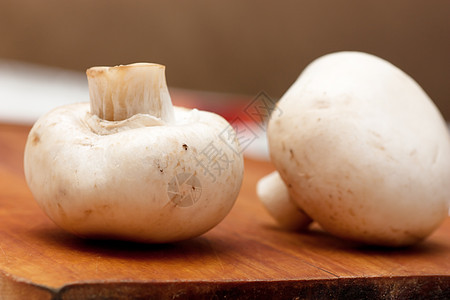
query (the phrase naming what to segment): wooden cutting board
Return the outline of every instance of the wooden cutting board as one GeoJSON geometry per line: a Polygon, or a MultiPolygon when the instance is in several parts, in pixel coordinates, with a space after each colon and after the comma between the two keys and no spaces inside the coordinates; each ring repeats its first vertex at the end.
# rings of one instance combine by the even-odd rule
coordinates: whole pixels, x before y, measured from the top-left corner
{"type": "Polygon", "coordinates": [[[188,241],[164,245],[148,245],[109,241],[88,241],[73,236],[57,228],[36,205],[24,180],[22,159],[25,142],[29,127],[0,125],[0,299],[182,299],[187,298],[228,299],[281,298],[285,299],[324,298],[354,299],[359,298],[450,299],[450,218],[428,239],[416,246],[402,249],[387,249],[370,247],[342,241],[314,226],[309,232],[290,232],[279,229],[257,200],[254,187],[258,179],[274,169],[269,163],[246,160],[244,183],[235,207],[222,223],[201,237],[188,241]]]}

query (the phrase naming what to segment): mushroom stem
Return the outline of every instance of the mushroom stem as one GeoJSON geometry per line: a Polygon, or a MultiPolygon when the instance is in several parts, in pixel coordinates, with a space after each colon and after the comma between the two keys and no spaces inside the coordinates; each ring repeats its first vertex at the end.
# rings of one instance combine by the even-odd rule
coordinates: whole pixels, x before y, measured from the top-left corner
{"type": "Polygon", "coordinates": [[[119,121],[127,119],[137,114],[147,114],[162,120],[166,123],[174,123],[174,111],[165,78],[165,66],[157,64],[143,63],[136,63],[128,65],[121,65],[113,67],[94,67],[87,70],[87,74],[89,89],[91,110],[91,114],[97,115],[101,119],[109,121],[119,121]]]}
{"type": "Polygon", "coordinates": [[[257,187],[257,192],[258,196],[270,214],[283,228],[293,230],[301,230],[306,229],[312,220],[290,197],[288,189],[277,171],[275,171],[259,180],[257,187]]]}

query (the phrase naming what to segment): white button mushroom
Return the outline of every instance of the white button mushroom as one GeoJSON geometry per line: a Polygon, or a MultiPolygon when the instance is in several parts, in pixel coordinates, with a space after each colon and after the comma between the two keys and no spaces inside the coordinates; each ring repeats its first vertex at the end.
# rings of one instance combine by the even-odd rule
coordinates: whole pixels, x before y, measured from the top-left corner
{"type": "MultiPolygon", "coordinates": [[[[414,80],[393,65],[372,55],[356,52],[341,52],[324,56],[310,64],[277,104],[283,114],[274,114],[268,123],[268,137],[271,157],[295,204],[326,230],[337,236],[370,244],[390,246],[400,246],[413,244],[423,239],[441,224],[448,214],[450,177],[450,138],[445,122],[432,101],[414,80]]],[[[266,197],[267,191],[259,191],[261,199],[266,197]]]]}
{"type": "Polygon", "coordinates": [[[74,104],[58,108],[41,117],[30,131],[25,150],[24,164],[26,179],[35,199],[50,218],[62,228],[79,236],[93,238],[108,238],[157,243],[177,241],[194,237],[206,232],[220,222],[229,212],[237,197],[243,177],[243,159],[234,130],[222,117],[208,112],[173,107],[165,81],[164,66],[144,63],[113,67],[97,67],[87,70],[91,103],[74,104]]]}

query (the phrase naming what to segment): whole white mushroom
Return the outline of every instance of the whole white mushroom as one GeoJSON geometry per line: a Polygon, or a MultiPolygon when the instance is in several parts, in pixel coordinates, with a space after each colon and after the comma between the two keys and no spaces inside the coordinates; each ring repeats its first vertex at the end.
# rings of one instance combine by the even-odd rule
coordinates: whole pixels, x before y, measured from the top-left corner
{"type": "MultiPolygon", "coordinates": [[[[271,158],[288,190],[293,203],[329,232],[337,236],[370,244],[390,246],[402,246],[416,243],[426,237],[441,224],[448,214],[450,194],[450,139],[448,129],[441,115],[429,97],[412,78],[388,62],[372,55],[358,52],[340,52],[323,56],[309,65],[281,99],[277,107],[281,114],[273,114],[268,124],[268,136],[271,158]]],[[[260,198],[266,198],[267,191],[259,191],[260,198]]],[[[286,214],[285,218],[293,218],[286,214]]]]}
{"type": "Polygon", "coordinates": [[[107,238],[156,243],[179,241],[201,235],[219,223],[231,209],[237,197],[243,177],[243,159],[238,142],[231,126],[221,117],[209,112],[173,107],[165,81],[164,65],[140,63],[125,66],[92,68],[87,71],[91,102],[64,106],[50,112],[39,119],[30,131],[25,150],[24,163],[26,179],[34,198],[49,217],[62,228],[79,236],[91,238],[107,238]]]}

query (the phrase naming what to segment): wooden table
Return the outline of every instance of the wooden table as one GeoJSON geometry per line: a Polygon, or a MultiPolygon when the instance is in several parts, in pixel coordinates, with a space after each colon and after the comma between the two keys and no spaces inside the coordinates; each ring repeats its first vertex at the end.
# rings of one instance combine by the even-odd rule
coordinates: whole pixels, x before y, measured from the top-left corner
{"type": "Polygon", "coordinates": [[[0,125],[0,299],[149,299],[182,299],[186,298],[229,299],[239,298],[322,299],[390,298],[450,299],[450,218],[427,240],[414,247],[393,250],[363,246],[342,241],[313,226],[310,232],[299,233],[280,230],[257,200],[255,193],[255,185],[258,179],[273,169],[269,163],[247,160],[243,186],[235,207],[222,223],[201,237],[188,241],[164,245],[147,245],[119,242],[82,240],[62,231],[47,218],[34,201],[24,180],[22,159],[25,142],[29,127],[6,125],[0,125]]]}

